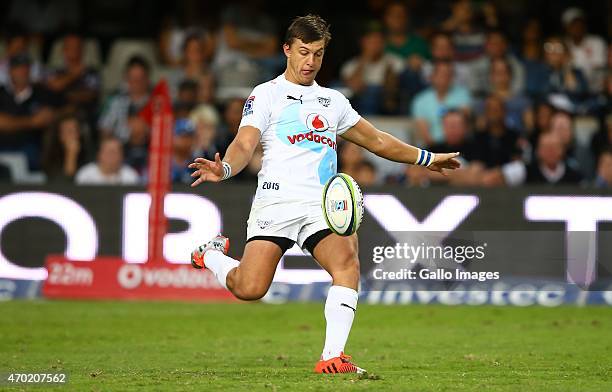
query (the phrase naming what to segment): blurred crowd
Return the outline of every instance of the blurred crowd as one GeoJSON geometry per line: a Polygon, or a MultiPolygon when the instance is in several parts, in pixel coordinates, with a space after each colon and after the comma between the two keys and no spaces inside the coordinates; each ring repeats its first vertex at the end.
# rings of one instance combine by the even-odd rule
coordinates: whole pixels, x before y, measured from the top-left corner
{"type": "MultiPolygon", "coordinates": [[[[364,186],[388,183],[418,186],[441,184],[468,186],[511,186],[523,184],[571,184],[612,188],[612,49],[609,39],[590,33],[588,16],[581,8],[571,7],[554,16],[563,28],[554,35],[544,35],[540,19],[525,20],[520,39],[509,39],[503,17],[493,4],[486,2],[477,7],[469,0],[450,1],[444,19],[424,33],[411,28],[411,21],[417,17],[403,1],[387,1],[378,17],[364,23],[357,38],[359,53],[344,60],[328,85],[344,92],[360,115],[375,118],[382,116],[404,119],[409,130],[405,140],[435,152],[461,151],[462,168],[449,177],[409,164],[396,171],[382,170],[361,147],[348,143],[338,144],[338,169],[355,177],[364,186]]],[[[65,29],[52,43],[47,57],[40,54],[41,38],[25,18],[15,18],[5,28],[0,56],[0,181],[93,184],[146,184],[150,127],[139,114],[148,101],[154,82],[163,78],[168,82],[174,107],[172,178],[175,183],[191,183],[190,171],[186,166],[195,156],[213,159],[216,152],[224,153],[239,128],[244,102],[252,87],[283,72],[285,63],[277,21],[248,2],[227,5],[219,16],[218,27],[165,25],[155,42],[133,39],[117,39],[104,57],[95,38],[85,36],[77,30],[65,29]]],[[[258,149],[248,166],[236,180],[254,180],[261,165],[262,150],[258,149]]]]}

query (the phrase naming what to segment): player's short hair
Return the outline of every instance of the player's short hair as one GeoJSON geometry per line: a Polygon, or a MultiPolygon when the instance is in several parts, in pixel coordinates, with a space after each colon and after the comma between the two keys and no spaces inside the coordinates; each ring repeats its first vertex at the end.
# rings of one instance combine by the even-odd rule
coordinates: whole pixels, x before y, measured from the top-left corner
{"type": "Polygon", "coordinates": [[[326,47],[331,39],[330,26],[322,17],[313,14],[309,14],[305,16],[296,17],[292,22],[288,28],[285,37],[285,44],[291,45],[294,39],[299,39],[305,43],[309,43],[321,40],[325,40],[325,45],[326,47]]]}

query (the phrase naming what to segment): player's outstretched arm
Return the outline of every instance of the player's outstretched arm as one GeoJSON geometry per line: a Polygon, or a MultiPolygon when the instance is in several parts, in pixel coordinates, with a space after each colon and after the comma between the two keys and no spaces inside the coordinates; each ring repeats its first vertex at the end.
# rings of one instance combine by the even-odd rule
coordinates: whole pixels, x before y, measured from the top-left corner
{"type": "Polygon", "coordinates": [[[191,184],[192,188],[204,182],[218,182],[237,174],[248,164],[260,139],[260,132],[257,128],[250,126],[243,126],[239,130],[235,138],[229,146],[222,161],[219,153],[216,153],[214,162],[203,158],[196,158],[188,167],[195,170],[191,175],[196,180],[191,184]]]}
{"type": "Polygon", "coordinates": [[[344,139],[348,140],[365,148],[371,152],[379,156],[393,161],[411,164],[416,164],[424,166],[431,170],[444,174],[444,169],[456,169],[460,167],[460,163],[456,158],[459,154],[459,152],[432,154],[404,142],[385,132],[379,130],[366,120],[361,118],[353,127],[341,135],[344,139]]]}

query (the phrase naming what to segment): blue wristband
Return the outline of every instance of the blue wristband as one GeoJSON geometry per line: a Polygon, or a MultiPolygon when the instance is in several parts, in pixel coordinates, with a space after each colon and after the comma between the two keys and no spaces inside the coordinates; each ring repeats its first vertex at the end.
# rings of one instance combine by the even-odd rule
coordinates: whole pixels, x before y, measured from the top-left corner
{"type": "Polygon", "coordinates": [[[419,148],[417,156],[417,160],[414,164],[427,167],[429,166],[434,162],[435,158],[435,154],[433,153],[419,148]]]}

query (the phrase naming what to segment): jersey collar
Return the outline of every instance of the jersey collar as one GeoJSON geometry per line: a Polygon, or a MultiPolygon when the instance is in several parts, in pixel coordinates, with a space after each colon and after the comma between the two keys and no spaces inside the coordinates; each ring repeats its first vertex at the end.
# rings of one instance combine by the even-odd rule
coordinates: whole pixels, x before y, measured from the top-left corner
{"type": "Polygon", "coordinates": [[[313,81],[313,84],[309,86],[305,86],[288,81],[285,76],[283,72],[282,74],[277,77],[276,79],[282,83],[288,86],[304,90],[308,90],[319,86],[316,81],[313,81]]]}

